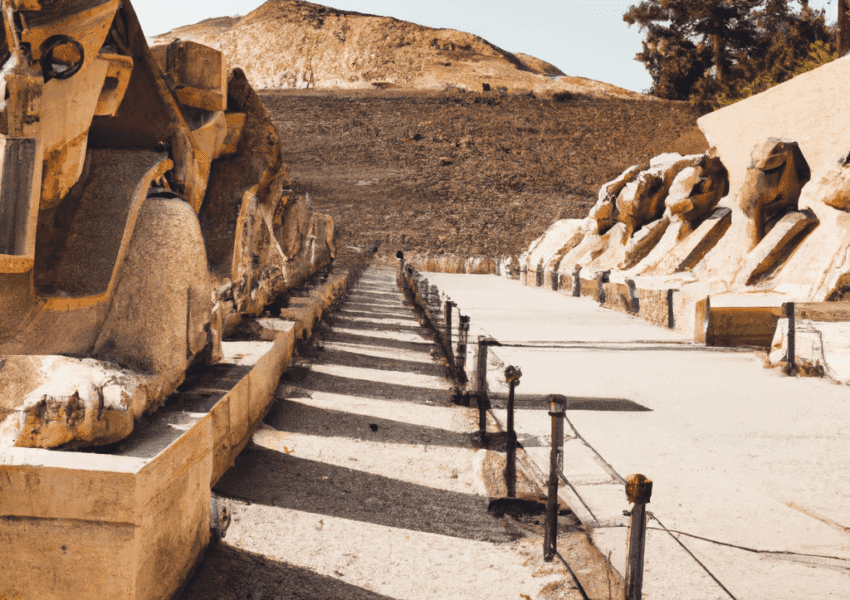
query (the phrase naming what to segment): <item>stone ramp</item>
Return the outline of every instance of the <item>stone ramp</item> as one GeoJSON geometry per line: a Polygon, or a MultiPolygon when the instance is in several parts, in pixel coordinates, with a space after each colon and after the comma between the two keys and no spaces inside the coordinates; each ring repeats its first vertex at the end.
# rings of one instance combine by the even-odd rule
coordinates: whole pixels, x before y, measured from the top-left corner
{"type": "MultiPolygon", "coordinates": [[[[520,366],[524,374],[517,395],[516,425],[519,439],[536,463],[546,469],[550,447],[546,394],[559,393],[568,396],[564,470],[574,489],[562,485],[561,492],[604,552],[612,552],[612,564],[622,572],[625,562],[627,508],[622,478],[640,472],[654,481],[647,545],[644,597],[704,599],[819,598],[842,597],[850,580],[846,497],[850,489],[839,475],[850,446],[844,433],[850,424],[846,409],[850,394],[845,387],[818,379],[788,378],[762,367],[764,358],[751,352],[723,350],[683,342],[670,331],[601,307],[586,298],[574,298],[494,277],[427,273],[428,280],[457,303],[460,311],[471,318],[470,340],[487,333],[514,345],[490,349],[505,363],[520,366]]],[[[503,398],[508,389],[498,374],[505,368],[493,362],[487,374],[496,417],[504,423],[503,398]]]]}
{"type": "MultiPolygon", "coordinates": [[[[365,599],[506,598],[581,598],[562,564],[542,562],[542,515],[490,516],[487,505],[501,483],[485,476],[489,472],[501,477],[500,454],[471,446],[472,433],[477,429],[477,411],[452,404],[452,391],[430,333],[418,324],[413,309],[404,303],[392,269],[373,265],[351,291],[344,303],[317,328],[314,344],[284,376],[275,402],[259,431],[214,490],[234,516],[225,541],[212,548],[182,597],[186,600],[206,599],[291,598],[365,599]]],[[[595,598],[607,598],[604,573],[577,520],[571,515],[561,516],[560,548],[586,583],[596,576],[595,598]]]]}

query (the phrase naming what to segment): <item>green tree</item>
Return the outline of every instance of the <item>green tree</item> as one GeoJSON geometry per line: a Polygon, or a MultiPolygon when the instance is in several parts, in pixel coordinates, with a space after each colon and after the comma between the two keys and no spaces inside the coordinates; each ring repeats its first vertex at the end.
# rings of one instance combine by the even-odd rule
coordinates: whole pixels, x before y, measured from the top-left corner
{"type": "Polygon", "coordinates": [[[622,18],[630,25],[637,25],[645,34],[642,50],[636,57],[648,70],[654,82],[649,92],[661,98],[676,100],[693,100],[705,109],[711,109],[765,89],[793,76],[803,64],[832,51],[835,35],[825,23],[824,12],[812,9],[805,0],[793,3],[789,0],[644,0],[630,7],[622,18]]]}

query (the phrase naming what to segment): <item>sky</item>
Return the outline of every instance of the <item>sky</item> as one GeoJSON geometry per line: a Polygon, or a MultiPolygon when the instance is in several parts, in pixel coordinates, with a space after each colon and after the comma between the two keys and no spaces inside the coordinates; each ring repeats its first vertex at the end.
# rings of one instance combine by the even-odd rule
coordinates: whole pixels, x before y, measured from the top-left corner
{"type": "MultiPolygon", "coordinates": [[[[647,91],[652,81],[641,63],[633,59],[641,48],[641,35],[637,27],[628,27],[621,16],[635,0],[322,0],[317,3],[340,9],[393,17],[431,27],[456,29],[480,36],[504,50],[529,54],[555,65],[568,75],[585,77],[609,83],[638,92],[647,91]]],[[[157,35],[182,25],[192,24],[211,17],[244,15],[263,4],[265,0],[131,0],[147,36],[157,35]]],[[[826,9],[828,22],[835,22],[836,0],[810,0],[810,7],[826,9]]]]}

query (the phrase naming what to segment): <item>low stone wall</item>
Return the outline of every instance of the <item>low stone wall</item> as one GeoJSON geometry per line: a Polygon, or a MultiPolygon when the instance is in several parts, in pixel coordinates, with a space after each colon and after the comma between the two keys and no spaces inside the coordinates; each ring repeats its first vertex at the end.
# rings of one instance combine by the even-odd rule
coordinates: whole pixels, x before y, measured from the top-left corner
{"type": "Polygon", "coordinates": [[[414,266],[420,271],[427,272],[434,272],[468,274],[498,274],[497,266],[498,260],[488,257],[467,257],[452,255],[414,255],[407,257],[408,262],[414,266]]]}
{"type": "Polygon", "coordinates": [[[27,599],[58,598],[80,600],[160,600],[177,594],[210,541],[210,491],[249,441],[273,401],[280,377],[288,366],[297,337],[305,338],[326,309],[341,299],[373,254],[365,251],[352,255],[306,297],[294,299],[294,308],[282,310],[281,318],[247,319],[231,339],[222,343],[223,357],[175,395],[143,425],[108,454],[11,447],[0,455],[0,480],[4,481],[0,500],[0,597],[27,599]]]}

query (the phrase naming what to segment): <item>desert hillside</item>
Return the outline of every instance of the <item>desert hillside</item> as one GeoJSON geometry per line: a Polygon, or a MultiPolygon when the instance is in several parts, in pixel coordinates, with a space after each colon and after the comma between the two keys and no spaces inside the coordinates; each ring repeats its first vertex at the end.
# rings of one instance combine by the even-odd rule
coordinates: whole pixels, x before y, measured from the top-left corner
{"type": "Polygon", "coordinates": [[[566,76],[556,67],[532,56],[507,52],[472,34],[449,29],[434,29],[395,19],[339,10],[297,0],[270,0],[244,17],[222,17],[179,28],[152,39],[153,43],[166,43],[176,39],[193,40],[226,52],[231,66],[242,68],[256,89],[358,89],[391,88],[440,90],[451,87],[480,92],[485,82],[495,91],[504,88],[510,92],[532,91],[542,96],[564,91],[594,96],[612,96],[624,98],[648,98],[642,95],[608,84],[584,78],[566,76]]]}
{"type": "Polygon", "coordinates": [[[695,123],[697,116],[687,104],[579,96],[558,101],[526,95],[386,90],[289,90],[263,92],[261,96],[282,138],[284,158],[297,191],[311,194],[315,209],[333,216],[339,229],[341,243],[361,245],[373,241],[386,241],[383,250],[393,252],[399,248],[422,253],[497,256],[520,253],[558,218],[583,218],[595,201],[599,187],[631,165],[644,162],[661,152],[702,153],[708,145],[695,123]]]}

